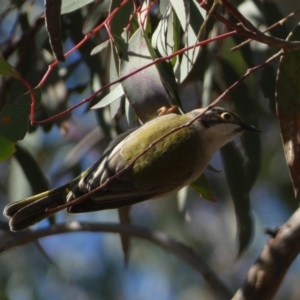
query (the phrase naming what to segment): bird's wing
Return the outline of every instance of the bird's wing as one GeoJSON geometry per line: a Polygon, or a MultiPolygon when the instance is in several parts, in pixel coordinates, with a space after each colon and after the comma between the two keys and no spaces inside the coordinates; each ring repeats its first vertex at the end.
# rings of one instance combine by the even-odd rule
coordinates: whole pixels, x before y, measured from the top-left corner
{"type": "MultiPolygon", "coordinates": [[[[155,124],[150,122],[143,126],[143,132],[140,128],[132,135],[127,136],[121,141],[113,146],[89,171],[72,190],[67,197],[67,201],[71,205],[66,209],[71,213],[93,211],[126,206],[163,195],[168,193],[183,185],[184,179],[190,176],[190,171],[185,172],[181,170],[180,166],[184,163],[176,153],[169,155],[172,158],[166,159],[167,155],[156,146],[148,147],[154,142],[170,130],[164,123],[158,120],[155,124]],[[147,127],[150,129],[147,135],[147,141],[144,141],[144,132],[147,127]],[[75,200],[87,194],[91,193],[88,197],[79,202],[75,200]],[[169,177],[165,177],[163,172],[167,168],[170,172],[169,177]],[[148,155],[151,151],[154,155],[148,155]],[[149,172],[149,178],[146,178],[149,172]],[[140,167],[137,171],[136,167],[140,167]]],[[[191,160],[191,165],[194,164],[194,156],[190,154],[191,160]]],[[[186,148],[185,144],[180,144],[179,147],[186,148]]],[[[168,115],[163,118],[172,118],[172,115],[168,115]]],[[[191,154],[194,152],[191,148],[191,154]]]]}
{"type": "Polygon", "coordinates": [[[115,156],[113,164],[111,159],[108,167],[107,158],[103,159],[98,167],[99,168],[93,167],[89,173],[74,187],[67,197],[67,202],[77,199],[87,193],[92,192],[92,194],[85,200],[77,204],[68,207],[67,211],[73,213],[86,212],[123,207],[156,197],[164,190],[166,183],[162,182],[158,184],[152,184],[141,186],[137,186],[131,175],[131,167],[125,167],[125,170],[115,167],[119,164],[117,157],[121,154],[118,152],[115,156]],[[120,175],[118,175],[116,170],[121,171],[120,175]]]}

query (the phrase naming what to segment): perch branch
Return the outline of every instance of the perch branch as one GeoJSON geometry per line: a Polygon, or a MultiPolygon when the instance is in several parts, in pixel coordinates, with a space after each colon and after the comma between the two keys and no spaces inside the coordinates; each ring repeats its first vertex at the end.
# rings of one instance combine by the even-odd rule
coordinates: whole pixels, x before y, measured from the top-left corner
{"type": "Polygon", "coordinates": [[[77,232],[99,232],[116,233],[140,238],[151,242],[172,253],[191,267],[200,273],[207,282],[214,294],[220,299],[228,300],[231,299],[232,295],[228,289],[220,280],[209,267],[203,259],[202,259],[190,248],[166,234],[162,232],[154,231],[139,226],[110,223],[93,223],[75,222],[57,224],[45,229],[33,231],[25,231],[11,234],[11,238],[6,239],[0,246],[0,252],[35,241],[38,239],[59,234],[77,232]]]}

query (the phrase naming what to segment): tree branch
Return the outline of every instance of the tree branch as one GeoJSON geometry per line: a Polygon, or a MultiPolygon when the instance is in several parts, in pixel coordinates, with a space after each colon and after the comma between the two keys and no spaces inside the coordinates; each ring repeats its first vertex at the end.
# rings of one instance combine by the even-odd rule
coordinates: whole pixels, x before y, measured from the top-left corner
{"type": "Polygon", "coordinates": [[[0,245],[0,252],[35,241],[38,239],[59,234],[77,232],[82,232],[86,231],[91,232],[99,232],[116,233],[139,238],[150,241],[173,254],[186,263],[201,274],[211,288],[212,292],[220,299],[228,300],[232,297],[232,293],[228,289],[220,280],[203,260],[190,248],[166,234],[162,232],[152,231],[140,226],[119,224],[115,223],[93,223],[75,222],[57,224],[45,229],[33,231],[26,231],[14,233],[10,232],[11,238],[6,239],[3,244],[0,245]]]}
{"type": "MultiPolygon", "coordinates": [[[[222,5],[236,18],[237,18],[240,23],[234,23],[225,18],[219,14],[213,11],[211,15],[218,20],[231,29],[236,31],[236,33],[249,39],[258,41],[269,46],[284,49],[285,51],[298,50],[300,49],[300,41],[287,41],[282,39],[267,35],[257,29],[250,21],[245,18],[226,0],[222,0],[222,5]]],[[[209,13],[211,8],[204,1],[198,4],[209,13]]]]}
{"type": "Polygon", "coordinates": [[[231,300],[250,300],[254,299],[267,300],[273,297],[280,285],[289,267],[300,251],[300,207],[283,226],[279,230],[275,236],[270,238],[264,247],[260,255],[254,264],[250,269],[247,277],[242,287],[237,292],[231,300]]]}

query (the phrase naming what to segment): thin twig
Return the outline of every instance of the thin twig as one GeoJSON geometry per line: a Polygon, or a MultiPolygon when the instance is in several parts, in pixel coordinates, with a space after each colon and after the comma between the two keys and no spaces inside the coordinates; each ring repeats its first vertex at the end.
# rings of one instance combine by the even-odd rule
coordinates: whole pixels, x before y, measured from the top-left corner
{"type": "MultiPolygon", "coordinates": [[[[84,104],[90,101],[104,90],[111,86],[122,82],[128,78],[151,66],[163,61],[172,59],[174,57],[194,48],[196,46],[191,44],[191,46],[181,49],[169,55],[155,59],[151,62],[133,71],[128,74],[121,77],[107,84],[97,91],[77,104],[56,115],[42,121],[35,121],[34,124],[43,125],[56,119],[62,117],[66,114],[74,110],[84,104]]],[[[197,43],[196,45],[197,47],[205,45],[211,42],[217,41],[237,34],[233,31],[214,37],[208,39],[197,43]]]]}
{"type": "MultiPolygon", "coordinates": [[[[300,12],[300,8],[297,9],[297,10],[291,13],[285,17],[278,21],[273,24],[264,30],[263,33],[265,33],[280,25],[282,26],[289,18],[295,15],[300,12]]],[[[247,39],[238,45],[235,46],[230,49],[230,51],[234,51],[247,44],[252,41],[251,39],[247,39]]]]}
{"type": "Polygon", "coordinates": [[[255,71],[265,66],[276,59],[283,55],[284,51],[282,50],[279,51],[268,59],[263,63],[254,67],[247,69],[246,73],[241,77],[234,83],[223,92],[217,99],[212,102],[210,106],[214,106],[216,105],[224,98],[238,85],[244,80],[251,74],[255,71]]]}
{"type": "MultiPolygon", "coordinates": [[[[225,18],[216,12],[213,12],[210,14],[231,29],[236,31],[236,33],[247,38],[266,44],[273,47],[284,49],[285,51],[298,50],[300,49],[300,41],[288,41],[278,38],[270,36],[264,34],[256,28],[247,20],[243,16],[240,21],[246,20],[244,25],[242,22],[237,24],[230,21],[225,18]],[[249,30],[250,27],[254,31],[249,30]]],[[[211,8],[205,3],[201,2],[200,6],[208,12],[211,8]]],[[[224,6],[229,2],[223,0],[222,2],[224,6]]],[[[235,16],[239,16],[239,13],[235,13],[235,16]]],[[[230,7],[232,11],[232,6],[230,6],[230,7]]]]}

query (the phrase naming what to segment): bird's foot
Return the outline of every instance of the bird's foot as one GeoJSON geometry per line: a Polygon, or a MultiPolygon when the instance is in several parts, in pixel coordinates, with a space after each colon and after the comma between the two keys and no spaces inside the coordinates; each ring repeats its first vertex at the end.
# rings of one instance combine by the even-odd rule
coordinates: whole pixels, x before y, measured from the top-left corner
{"type": "Polygon", "coordinates": [[[169,108],[169,107],[164,106],[160,108],[157,110],[158,116],[162,116],[167,114],[174,113],[178,114],[179,112],[178,106],[177,105],[173,105],[173,106],[169,108]]]}

